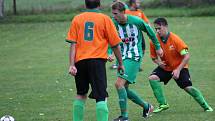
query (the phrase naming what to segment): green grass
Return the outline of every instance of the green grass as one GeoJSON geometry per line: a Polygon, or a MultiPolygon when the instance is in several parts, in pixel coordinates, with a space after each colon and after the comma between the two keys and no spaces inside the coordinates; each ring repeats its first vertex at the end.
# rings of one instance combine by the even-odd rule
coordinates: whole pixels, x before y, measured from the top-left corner
{"type": "MultiPolygon", "coordinates": [[[[17,2],[17,11],[18,15],[35,14],[56,14],[56,13],[60,14],[64,13],[64,16],[68,16],[68,14],[71,14],[79,12],[84,8],[84,0],[80,1],[81,0],[16,0],[17,2]]],[[[145,0],[141,3],[143,7],[146,7],[144,11],[145,12],[147,16],[153,17],[158,16],[169,16],[173,17],[180,16],[214,16],[215,10],[215,6],[213,5],[200,5],[197,7],[187,8],[189,7],[179,7],[171,8],[160,5],[156,5],[159,6],[155,8],[152,6],[151,8],[151,4],[159,2],[156,0],[145,0]]],[[[5,9],[5,16],[11,16],[13,12],[13,0],[6,0],[4,1],[5,9]]],[[[110,13],[110,6],[112,2],[112,0],[102,0],[101,3],[102,8],[106,13],[110,13]]],[[[129,0],[122,0],[123,2],[127,2],[129,0]]]]}
{"type": "MultiPolygon", "coordinates": [[[[69,45],[64,41],[70,22],[66,21],[67,22],[44,22],[22,23],[14,23],[0,24],[0,94],[0,117],[7,114],[12,115],[18,121],[72,121],[72,104],[75,94],[75,86],[74,79],[67,74],[68,66],[68,49],[69,45]]],[[[168,17],[170,30],[178,34],[188,44],[191,56],[190,63],[190,71],[194,86],[200,89],[211,106],[215,109],[215,103],[214,84],[215,86],[214,75],[215,71],[214,64],[215,57],[214,50],[215,43],[214,39],[215,17],[168,17]]],[[[170,105],[170,109],[160,114],[155,114],[147,120],[151,121],[214,121],[215,117],[215,113],[205,113],[193,99],[182,90],[177,87],[175,82],[171,80],[164,90],[168,101],[170,105]]],[[[156,101],[153,95],[148,82],[147,77],[155,66],[149,58],[149,47],[148,45],[143,66],[144,72],[139,73],[137,79],[137,84],[130,87],[139,93],[146,101],[150,102],[154,105],[156,105],[156,101]]],[[[107,63],[108,85],[108,89],[109,95],[108,102],[110,113],[110,120],[118,116],[119,112],[117,94],[114,85],[116,78],[115,71],[108,69],[112,63],[107,63]]],[[[143,120],[141,117],[141,108],[129,101],[129,116],[132,121],[138,121],[143,120]]],[[[95,104],[94,100],[88,100],[86,107],[85,121],[95,121],[95,104]]]]}
{"type": "MultiPolygon", "coordinates": [[[[67,12],[58,13],[60,12],[46,13],[44,12],[39,14],[21,15],[15,15],[17,16],[11,15],[5,16],[4,18],[0,18],[0,24],[3,23],[25,23],[50,22],[54,22],[58,21],[59,22],[66,21],[70,21],[73,17],[75,15],[81,12],[81,10],[71,10],[67,12]]],[[[145,11],[143,12],[149,17],[158,17],[162,16],[167,17],[197,17],[210,16],[214,16],[215,10],[215,6],[210,6],[208,7],[202,7],[193,9],[189,8],[171,8],[173,9],[167,8],[148,9],[143,10],[145,11]]],[[[103,8],[101,12],[103,12],[109,15],[110,16],[112,16],[110,10],[111,9],[103,8]]]]}

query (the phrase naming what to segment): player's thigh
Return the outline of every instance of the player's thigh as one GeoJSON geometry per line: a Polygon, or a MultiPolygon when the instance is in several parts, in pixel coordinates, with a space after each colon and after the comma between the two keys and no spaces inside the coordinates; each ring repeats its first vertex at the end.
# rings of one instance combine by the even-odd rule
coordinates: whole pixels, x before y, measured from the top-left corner
{"type": "Polygon", "coordinates": [[[106,60],[102,59],[93,59],[89,61],[88,65],[88,69],[92,91],[90,95],[91,98],[98,99],[104,99],[109,96],[108,95],[108,94],[106,90],[107,88],[107,83],[106,70],[105,63],[106,65],[106,60]]]}
{"type": "Polygon", "coordinates": [[[87,63],[86,60],[82,60],[78,62],[75,64],[75,65],[77,69],[77,73],[75,77],[76,88],[77,90],[77,94],[82,95],[88,94],[87,93],[89,89],[89,79],[87,71],[87,65],[86,67],[87,63]]]}
{"type": "Polygon", "coordinates": [[[123,59],[123,64],[125,68],[125,71],[123,75],[121,75],[118,73],[117,72],[117,76],[124,79],[130,83],[131,83],[131,84],[136,82],[136,79],[135,81],[138,71],[139,73],[140,63],[139,61],[135,61],[130,59],[125,59],[124,61],[123,59]]]}
{"type": "Polygon", "coordinates": [[[178,86],[183,89],[189,86],[192,86],[191,78],[190,77],[189,70],[187,68],[183,68],[180,73],[179,78],[180,79],[175,80],[178,86]]]}
{"type": "Polygon", "coordinates": [[[155,76],[156,75],[162,83],[163,81],[165,85],[166,84],[167,84],[172,77],[172,73],[171,75],[172,72],[170,71],[166,71],[163,69],[159,67],[158,67],[154,69],[150,75],[151,76],[155,76]]]}

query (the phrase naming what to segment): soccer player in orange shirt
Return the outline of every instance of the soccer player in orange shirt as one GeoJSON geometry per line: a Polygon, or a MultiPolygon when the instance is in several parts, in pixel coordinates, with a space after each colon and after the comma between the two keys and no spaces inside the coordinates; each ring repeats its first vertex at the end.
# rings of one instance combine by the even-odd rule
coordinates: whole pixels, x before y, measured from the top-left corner
{"type": "Polygon", "coordinates": [[[84,109],[85,102],[87,98],[87,94],[89,90],[89,85],[91,85],[92,92],[90,93],[89,97],[96,100],[96,113],[97,121],[108,121],[108,110],[106,98],[108,97],[107,88],[107,84],[106,69],[105,65],[107,60],[107,54],[108,44],[111,46],[119,63],[118,68],[119,73],[123,74],[124,70],[122,63],[122,59],[119,44],[121,40],[118,36],[117,31],[112,21],[108,16],[98,12],[98,8],[100,7],[100,0],[85,0],[85,4],[88,11],[87,11],[75,16],[71,23],[71,25],[66,38],[67,42],[71,43],[70,50],[70,54],[69,56],[70,60],[69,73],[75,77],[75,81],[77,93],[75,100],[73,103],[73,121],[83,121],[84,109]]]}
{"type": "Polygon", "coordinates": [[[129,9],[126,9],[125,13],[128,14],[140,17],[142,19],[147,23],[150,24],[150,22],[146,15],[145,16],[144,12],[139,9],[140,7],[140,2],[141,4],[140,0],[129,0],[129,9]]]}
{"type": "Polygon", "coordinates": [[[149,77],[149,81],[152,89],[157,100],[159,104],[159,107],[152,112],[156,113],[160,112],[169,108],[169,106],[163,93],[160,82],[164,82],[165,86],[168,83],[171,78],[173,78],[177,84],[181,89],[183,89],[197,101],[197,102],[205,111],[212,112],[213,110],[208,104],[201,93],[198,89],[192,86],[192,84],[188,68],[188,63],[190,56],[188,49],[188,47],[182,39],[178,36],[172,32],[168,32],[168,24],[166,19],[164,18],[157,18],[154,22],[154,26],[157,33],[157,37],[160,43],[164,53],[162,57],[158,58],[156,54],[154,45],[150,42],[150,54],[153,61],[153,62],[157,64],[158,66],[157,68],[153,70],[152,74],[149,77]]]}

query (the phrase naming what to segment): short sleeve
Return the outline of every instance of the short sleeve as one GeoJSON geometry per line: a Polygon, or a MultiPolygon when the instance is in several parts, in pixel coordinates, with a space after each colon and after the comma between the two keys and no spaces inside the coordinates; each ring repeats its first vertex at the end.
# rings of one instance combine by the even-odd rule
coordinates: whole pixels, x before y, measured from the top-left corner
{"type": "Polygon", "coordinates": [[[175,36],[175,40],[174,38],[175,42],[174,40],[176,48],[179,53],[184,49],[188,50],[188,47],[182,39],[176,35],[175,36]]]}
{"type": "Polygon", "coordinates": [[[76,22],[76,18],[74,18],[71,23],[69,30],[67,34],[66,41],[70,43],[74,43],[75,42],[76,44],[77,38],[78,33],[77,35],[78,32],[78,23],[76,22]]]}

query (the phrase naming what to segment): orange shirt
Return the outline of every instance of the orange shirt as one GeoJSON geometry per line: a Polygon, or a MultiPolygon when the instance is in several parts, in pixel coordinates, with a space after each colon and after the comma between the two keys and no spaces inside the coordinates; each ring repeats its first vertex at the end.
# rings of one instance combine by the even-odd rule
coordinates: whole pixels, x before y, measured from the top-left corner
{"type": "Polygon", "coordinates": [[[107,59],[107,54],[108,44],[113,47],[114,46],[118,45],[121,41],[121,40],[118,35],[117,31],[112,21],[108,16],[101,13],[93,12],[94,11],[90,12],[85,12],[75,16],[71,23],[70,29],[69,29],[66,40],[71,43],[76,43],[76,49],[75,62],[77,62],[84,59],[95,58],[102,58],[107,59]]]}
{"type": "Polygon", "coordinates": [[[145,14],[143,13],[144,12],[139,9],[135,10],[137,11],[132,11],[128,9],[126,9],[125,13],[131,15],[140,17],[142,19],[147,23],[149,23],[149,21],[145,14]]]}
{"type": "MultiPolygon", "coordinates": [[[[163,61],[167,64],[165,69],[164,70],[168,71],[172,71],[178,67],[182,61],[184,56],[179,53],[184,49],[188,49],[188,47],[181,38],[180,38],[175,34],[171,32],[170,32],[169,36],[165,44],[161,39],[157,33],[157,37],[160,43],[161,47],[163,50],[164,56],[160,59],[163,61]]],[[[150,54],[152,59],[157,57],[154,45],[153,45],[151,41],[150,44],[150,54]]],[[[188,64],[186,64],[184,68],[188,68],[188,64]]]]}

